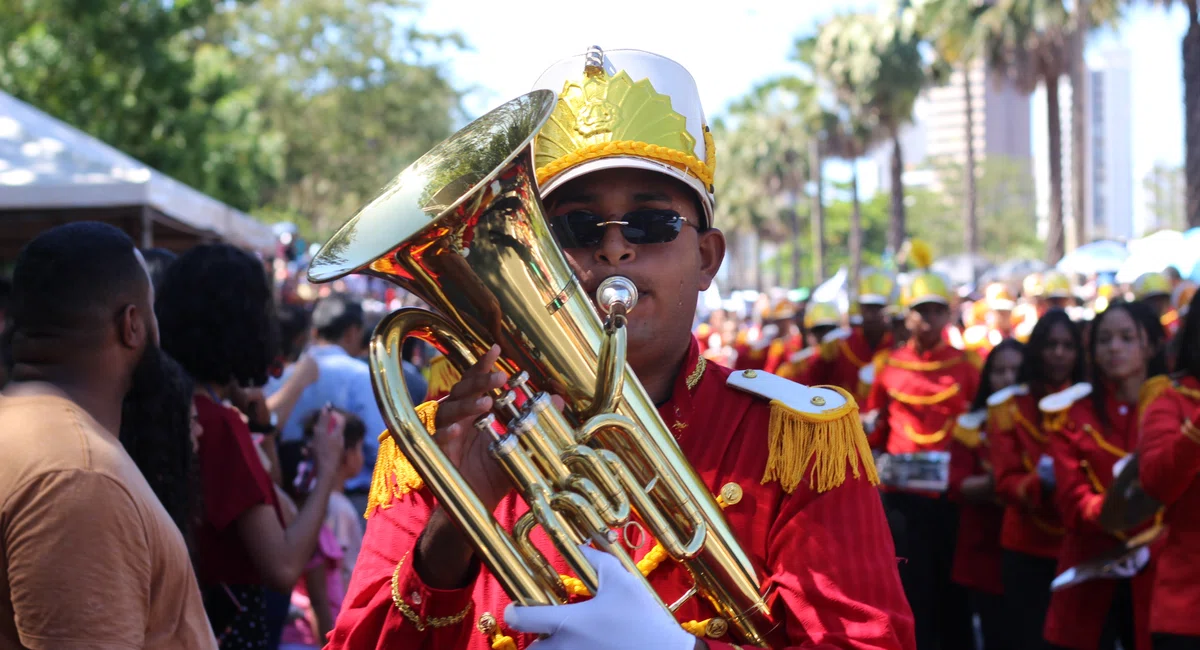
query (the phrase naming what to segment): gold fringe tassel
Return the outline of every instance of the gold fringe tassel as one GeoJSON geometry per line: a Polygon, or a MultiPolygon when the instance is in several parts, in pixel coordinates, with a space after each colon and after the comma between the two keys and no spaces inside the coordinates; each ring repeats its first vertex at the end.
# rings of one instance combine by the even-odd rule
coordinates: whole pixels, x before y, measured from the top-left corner
{"type": "Polygon", "coordinates": [[[1171,379],[1166,375],[1159,375],[1147,379],[1140,388],[1138,402],[1138,415],[1139,421],[1151,403],[1164,393],[1172,384],[1171,379]]]}
{"type": "MultiPolygon", "coordinates": [[[[368,497],[368,504],[363,518],[369,518],[377,508],[388,509],[394,499],[420,489],[423,485],[422,479],[398,448],[394,440],[387,430],[379,435],[379,447],[368,497]]],[[[416,411],[423,426],[432,435],[436,428],[434,424],[439,402],[431,401],[417,406],[416,411]]]]}
{"type": "Polygon", "coordinates": [[[777,400],[771,402],[767,463],[762,483],[778,480],[785,491],[791,494],[811,470],[810,487],[819,493],[838,487],[846,481],[846,467],[848,463],[855,478],[860,478],[864,472],[873,486],[879,482],[866,435],[863,431],[856,402],[850,394],[841,388],[827,387],[838,392],[846,399],[846,405],[823,413],[802,413],[777,400]]]}
{"type": "Polygon", "coordinates": [[[428,386],[426,399],[432,400],[439,399],[449,393],[451,389],[461,378],[459,371],[447,357],[443,355],[433,359],[430,364],[428,386]]]}
{"type": "Polygon", "coordinates": [[[980,430],[979,428],[966,428],[956,423],[954,428],[953,435],[954,439],[958,441],[968,448],[973,449],[978,448],[982,441],[980,430]]]}
{"type": "Polygon", "coordinates": [[[999,431],[1011,431],[1015,425],[1013,414],[1013,410],[1015,410],[1015,404],[1010,409],[1011,399],[995,406],[989,407],[988,412],[988,423],[993,426],[999,431]]]}
{"type": "Polygon", "coordinates": [[[1070,408],[1055,412],[1043,412],[1043,430],[1047,433],[1052,433],[1061,431],[1065,426],[1069,418],[1067,418],[1070,408]]]}

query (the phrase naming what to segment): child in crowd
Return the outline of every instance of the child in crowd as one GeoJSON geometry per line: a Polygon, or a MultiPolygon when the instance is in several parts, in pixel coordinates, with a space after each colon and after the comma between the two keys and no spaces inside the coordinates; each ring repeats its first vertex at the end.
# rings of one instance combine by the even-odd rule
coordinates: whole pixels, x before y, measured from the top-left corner
{"type": "MultiPolygon", "coordinates": [[[[346,481],[358,475],[362,470],[365,461],[364,448],[365,426],[361,419],[350,413],[334,409],[346,419],[344,436],[345,448],[337,486],[331,493],[326,517],[325,524],[333,533],[343,552],[341,568],[343,580],[343,584],[348,584],[361,546],[364,533],[363,512],[356,508],[344,492],[343,487],[346,481]]],[[[310,438],[315,420],[315,416],[306,422],[305,431],[306,440],[310,438]]]]}

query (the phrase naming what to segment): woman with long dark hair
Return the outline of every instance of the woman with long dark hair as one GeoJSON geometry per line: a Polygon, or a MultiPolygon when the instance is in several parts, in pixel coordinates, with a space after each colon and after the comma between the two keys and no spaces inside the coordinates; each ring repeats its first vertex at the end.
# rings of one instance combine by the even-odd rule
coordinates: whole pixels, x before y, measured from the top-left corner
{"type": "Polygon", "coordinates": [[[1150,627],[1155,650],[1200,650],[1200,540],[1200,494],[1200,379],[1200,292],[1192,298],[1183,327],[1177,335],[1176,374],[1171,384],[1149,404],[1142,419],[1142,439],[1138,447],[1140,479],[1145,492],[1165,505],[1166,540],[1160,552],[1151,601],[1150,627]]]}
{"type": "Polygon", "coordinates": [[[1053,469],[1048,454],[1048,437],[1044,430],[1037,404],[1042,398],[1083,380],[1085,363],[1080,329],[1062,309],[1053,309],[1043,315],[1032,330],[1017,377],[1017,384],[986,397],[988,408],[988,433],[997,492],[1006,507],[999,541],[1003,549],[1002,571],[1007,617],[1015,648],[1034,650],[1044,647],[1043,630],[1050,597],[1050,585],[1056,573],[1057,558],[1064,531],[1054,503],[1053,469]]]}
{"type": "Polygon", "coordinates": [[[1011,644],[1011,626],[1006,615],[1003,597],[1001,532],[1004,510],[996,503],[994,478],[991,472],[991,441],[986,432],[987,397],[1016,383],[1025,347],[1014,339],[1005,339],[991,350],[981,371],[980,385],[969,412],[959,418],[951,448],[950,493],[961,501],[951,579],[967,589],[973,613],[979,617],[983,644],[981,650],[1005,650],[1018,647],[1011,644]]]}
{"type": "Polygon", "coordinates": [[[268,648],[270,639],[277,638],[281,625],[267,626],[267,589],[288,595],[312,556],[340,463],[343,443],[341,429],[324,432],[313,441],[317,478],[310,500],[285,527],[271,480],[255,449],[250,431],[270,432],[274,427],[263,401],[240,403],[244,388],[263,386],[277,357],[278,335],[270,286],[263,267],[255,257],[226,244],[198,246],[179,257],[168,269],[155,305],[163,349],[177,359],[195,383],[194,401],[203,430],[198,455],[204,508],[197,532],[198,575],[211,623],[223,649],[268,648]],[[239,404],[244,413],[226,404],[239,404]]]}
{"type": "MultiPolygon", "coordinates": [[[[1139,416],[1146,390],[1160,383],[1167,367],[1162,350],[1164,331],[1156,316],[1140,303],[1117,302],[1094,319],[1088,349],[1091,384],[1079,384],[1045,398],[1038,404],[1050,435],[1050,449],[1055,469],[1056,501],[1066,529],[1056,569],[1060,572],[1105,555],[1123,542],[1097,523],[1106,492],[1112,486],[1117,461],[1127,462],[1140,437],[1139,416]]],[[[1152,556],[1144,566],[1135,567],[1132,577],[1091,580],[1052,593],[1044,634],[1054,648],[1111,650],[1119,640],[1124,649],[1149,650],[1151,646],[1148,624],[1151,591],[1156,563],[1152,556]]]]}

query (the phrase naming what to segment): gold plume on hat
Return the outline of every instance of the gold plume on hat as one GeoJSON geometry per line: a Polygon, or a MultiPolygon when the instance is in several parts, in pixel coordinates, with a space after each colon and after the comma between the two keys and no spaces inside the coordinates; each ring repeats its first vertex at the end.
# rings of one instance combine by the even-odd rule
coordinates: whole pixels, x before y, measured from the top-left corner
{"type": "Polygon", "coordinates": [[[907,241],[902,249],[902,254],[907,261],[913,266],[922,270],[927,270],[932,266],[934,259],[934,255],[933,250],[930,244],[923,240],[914,238],[907,241]]]}

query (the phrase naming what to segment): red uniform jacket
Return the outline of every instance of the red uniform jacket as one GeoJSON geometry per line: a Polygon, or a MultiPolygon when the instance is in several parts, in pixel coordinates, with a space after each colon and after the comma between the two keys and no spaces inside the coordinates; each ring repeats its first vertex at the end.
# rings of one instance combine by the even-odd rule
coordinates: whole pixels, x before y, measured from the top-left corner
{"type": "Polygon", "coordinates": [[[855,395],[858,400],[865,403],[868,396],[862,389],[859,379],[859,372],[864,365],[871,363],[878,351],[892,349],[893,339],[891,332],[886,332],[877,348],[871,347],[861,327],[850,328],[849,335],[843,338],[833,338],[822,343],[820,357],[813,361],[811,383],[818,385],[830,385],[837,386],[855,395]]]}
{"type": "MultiPolygon", "coordinates": [[[[729,370],[711,363],[700,366],[698,346],[694,343],[669,401],[658,409],[698,474],[714,493],[733,482],[745,491],[741,499],[724,510],[744,549],[758,568],[763,587],[774,590],[772,608],[781,624],[771,639],[773,648],[870,649],[915,649],[913,620],[899,580],[895,552],[878,493],[870,479],[874,465],[846,467],[845,482],[820,494],[803,479],[789,494],[778,480],[763,481],[770,455],[768,432],[774,407],[763,398],[728,387],[729,370]]],[[[470,587],[447,592],[426,587],[407,561],[434,505],[429,490],[418,484],[416,489],[396,496],[389,506],[372,512],[352,579],[327,650],[412,650],[486,650],[492,644],[476,627],[476,620],[487,611],[497,618],[501,632],[514,638],[517,648],[525,648],[535,639],[509,630],[501,619],[508,598],[485,567],[470,587]]],[[[668,560],[647,576],[664,601],[673,602],[692,585],[688,574],[668,560]]],[[[515,495],[508,495],[494,513],[506,530],[528,509],[515,495]]],[[[706,619],[713,614],[698,598],[691,598],[675,614],[681,621],[706,619]]],[[[562,575],[568,570],[540,528],[532,538],[562,575]]],[[[866,455],[865,444],[844,438],[856,460],[866,455]]],[[[732,650],[733,646],[719,639],[708,639],[713,650],[732,650]]],[[[640,560],[652,544],[630,553],[640,560]]],[[[799,478],[814,478],[812,468],[799,478]]]]}
{"type": "MultiPolygon", "coordinates": [[[[1120,403],[1110,398],[1106,404],[1107,426],[1097,417],[1091,396],[1075,401],[1062,419],[1061,429],[1051,431],[1049,448],[1055,464],[1056,499],[1066,530],[1060,552],[1058,566],[1059,572],[1093,559],[1117,546],[1121,540],[1107,533],[1096,523],[1107,488],[1113,483],[1113,464],[1132,451],[1138,439],[1137,405],[1120,403]]],[[[1106,618],[1111,606],[1116,583],[1109,580],[1095,580],[1053,593],[1043,635],[1052,643],[1069,648],[1088,650],[1098,647],[1106,618]]],[[[1137,642],[1137,650],[1151,650],[1148,622],[1151,590],[1154,578],[1155,563],[1154,559],[1132,580],[1137,642]]]]}
{"type": "MultiPolygon", "coordinates": [[[[960,516],[951,576],[953,581],[966,587],[987,593],[999,595],[1003,593],[1002,570],[1002,553],[1000,535],[1004,511],[997,503],[962,503],[960,507],[960,516]]],[[[961,487],[964,480],[970,476],[985,475],[991,473],[989,441],[987,435],[977,427],[964,426],[961,422],[956,426],[951,447],[951,469],[949,479],[950,497],[962,501],[961,487]]]]}
{"type": "Polygon", "coordinates": [[[1193,423],[1200,422],[1200,381],[1187,376],[1167,389],[1148,406],[1142,419],[1142,439],[1138,447],[1140,478],[1146,492],[1166,506],[1164,522],[1168,525],[1166,540],[1160,552],[1151,602],[1150,629],[1154,632],[1194,636],[1200,636],[1200,547],[1200,457],[1200,434],[1193,423]]]}
{"type": "Polygon", "coordinates": [[[996,492],[1006,506],[1000,542],[1004,549],[1044,558],[1057,558],[1065,531],[1051,492],[1044,490],[1038,476],[1037,466],[1042,455],[1048,453],[1049,438],[1042,430],[1042,418],[1037,406],[1038,395],[1030,394],[1028,387],[1021,386],[1010,392],[1007,399],[997,400],[989,407],[988,436],[991,443],[991,460],[996,480],[996,492]]]}
{"type": "Polygon", "coordinates": [[[875,428],[871,435],[871,447],[895,454],[928,451],[949,451],[955,420],[968,409],[979,384],[979,364],[977,355],[956,349],[943,343],[922,354],[917,353],[912,341],[904,346],[879,353],[875,358],[876,372],[867,403],[867,411],[878,411],[879,415],[875,428]]]}

